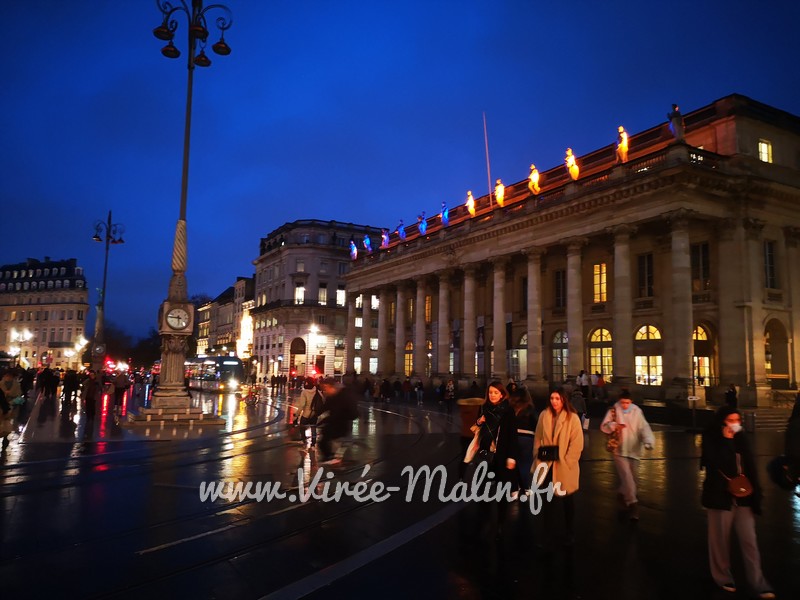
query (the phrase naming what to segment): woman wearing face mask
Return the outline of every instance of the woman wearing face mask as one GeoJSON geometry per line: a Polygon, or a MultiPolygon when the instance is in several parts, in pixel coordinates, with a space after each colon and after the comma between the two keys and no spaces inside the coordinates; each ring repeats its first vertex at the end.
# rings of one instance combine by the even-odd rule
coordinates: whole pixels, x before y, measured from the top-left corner
{"type": "Polygon", "coordinates": [[[618,499],[622,508],[627,511],[630,519],[639,520],[637,491],[638,485],[638,469],[642,447],[650,451],[653,447],[655,442],[652,430],[641,409],[632,402],[630,394],[626,389],[621,391],[618,402],[607,412],[601,426],[601,431],[607,434],[611,434],[618,430],[620,438],[620,443],[613,455],[616,470],[620,480],[618,499]]]}
{"type": "Polygon", "coordinates": [[[741,414],[732,406],[724,406],[717,411],[714,423],[703,435],[701,467],[706,470],[702,493],[702,504],[708,511],[708,540],[710,569],[713,580],[724,591],[734,593],[736,589],[731,569],[730,554],[731,531],[734,527],[742,554],[746,577],[749,585],[758,598],[776,598],[762,572],[760,556],[757,543],[754,514],[761,514],[761,492],[754,459],[746,435],[742,432],[741,414]],[[729,490],[728,481],[741,473],[745,474],[752,487],[752,492],[744,497],[736,497],[729,490]]]}

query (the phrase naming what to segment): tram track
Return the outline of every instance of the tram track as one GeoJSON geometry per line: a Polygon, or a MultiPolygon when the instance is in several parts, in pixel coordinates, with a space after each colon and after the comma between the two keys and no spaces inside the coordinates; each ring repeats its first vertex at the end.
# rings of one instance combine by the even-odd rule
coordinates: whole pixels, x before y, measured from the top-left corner
{"type": "MultiPolygon", "coordinates": [[[[16,556],[12,559],[18,568],[21,562],[34,562],[43,553],[64,552],[97,554],[93,548],[125,545],[124,540],[169,538],[168,531],[188,528],[194,531],[211,531],[210,535],[217,535],[216,528],[221,533],[261,524],[278,514],[303,508],[319,507],[320,502],[311,502],[290,507],[277,503],[272,511],[254,511],[255,500],[248,500],[212,504],[208,509],[189,512],[140,527],[125,528],[106,535],[97,535],[75,539],[58,547],[16,556]],[[246,516],[230,516],[236,512],[248,511],[254,514],[246,516]]],[[[99,463],[109,465],[109,470],[102,472],[99,478],[71,478],[71,481],[41,487],[25,494],[44,492],[60,487],[77,489],[83,486],[117,484],[148,473],[178,471],[191,466],[231,460],[247,455],[285,450],[295,444],[284,441],[276,444],[259,436],[236,439],[231,436],[225,452],[216,456],[190,457],[176,462],[174,457],[197,452],[197,448],[171,451],[161,450],[148,467],[134,464],[140,457],[117,453],[112,457],[107,457],[99,463]],[[138,468],[118,470],[116,477],[111,465],[114,461],[138,468]]],[[[367,503],[350,506],[343,502],[335,510],[305,511],[304,519],[312,511],[316,516],[303,525],[245,544],[236,544],[225,552],[181,568],[178,572],[187,572],[229,560],[233,557],[278,543],[346,517],[353,511],[371,504],[367,503]]],[[[409,452],[426,437],[426,427],[419,415],[413,417],[373,406],[372,410],[392,419],[400,418],[414,422],[416,431],[403,446],[409,452]]],[[[359,462],[337,472],[340,478],[358,476],[366,463],[374,468],[387,460],[378,455],[374,460],[359,462]]],[[[448,423],[439,422],[438,428],[442,433],[448,430],[448,423]]],[[[272,432],[279,438],[287,432],[285,427],[272,432]]],[[[102,593],[95,597],[113,597],[117,592],[102,593]]],[[[165,572],[160,578],[168,579],[172,576],[165,572]]],[[[186,544],[198,544],[192,538],[186,544]]],[[[282,412],[273,423],[283,418],[282,412]]],[[[95,458],[100,455],[92,455],[87,458],[95,458]]],[[[0,567],[9,560],[0,562],[0,567]]]]}

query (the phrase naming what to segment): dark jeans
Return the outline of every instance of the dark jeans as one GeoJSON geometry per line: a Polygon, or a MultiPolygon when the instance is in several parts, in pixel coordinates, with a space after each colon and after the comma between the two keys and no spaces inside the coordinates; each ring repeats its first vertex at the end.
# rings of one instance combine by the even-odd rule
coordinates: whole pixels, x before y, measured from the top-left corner
{"type": "MultiPolygon", "coordinates": [[[[544,529],[543,541],[545,546],[555,546],[557,539],[556,532],[558,528],[556,521],[559,512],[563,512],[565,528],[565,533],[564,537],[566,541],[570,541],[574,538],[575,526],[575,514],[574,493],[563,496],[554,495],[551,502],[544,501],[542,508],[542,513],[544,529]]],[[[546,489],[548,485],[552,482],[552,472],[549,471],[540,489],[546,489]]]]}

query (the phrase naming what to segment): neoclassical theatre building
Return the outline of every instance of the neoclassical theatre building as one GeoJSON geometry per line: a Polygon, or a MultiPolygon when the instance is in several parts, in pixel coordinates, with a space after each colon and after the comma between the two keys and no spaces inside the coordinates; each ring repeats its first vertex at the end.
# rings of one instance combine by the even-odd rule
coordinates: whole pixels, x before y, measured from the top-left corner
{"type": "Polygon", "coordinates": [[[390,377],[456,377],[462,386],[474,380],[520,378],[540,393],[585,369],[632,390],[636,397],[686,404],[689,395],[719,402],[729,384],[736,384],[742,406],[770,405],[779,390],[796,389],[800,357],[792,342],[800,339],[800,121],[799,117],[739,95],[732,95],[682,116],[676,106],[670,121],[630,136],[620,128],[619,142],[579,157],[568,152],[565,164],[540,173],[531,166],[531,177],[466,202],[401,231],[387,232],[371,252],[360,251],[347,277],[347,349],[347,372],[371,372],[390,377]]]}

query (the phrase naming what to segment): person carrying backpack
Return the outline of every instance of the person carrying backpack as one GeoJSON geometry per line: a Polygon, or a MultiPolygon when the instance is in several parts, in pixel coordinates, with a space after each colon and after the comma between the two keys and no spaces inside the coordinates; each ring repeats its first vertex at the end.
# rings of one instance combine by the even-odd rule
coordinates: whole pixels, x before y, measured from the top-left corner
{"type": "Polygon", "coordinates": [[[302,428],[302,441],[308,441],[307,430],[308,426],[311,430],[311,447],[315,446],[317,437],[317,424],[318,418],[322,412],[323,398],[320,392],[314,384],[313,380],[309,378],[306,381],[298,403],[298,415],[295,422],[302,428]]]}

